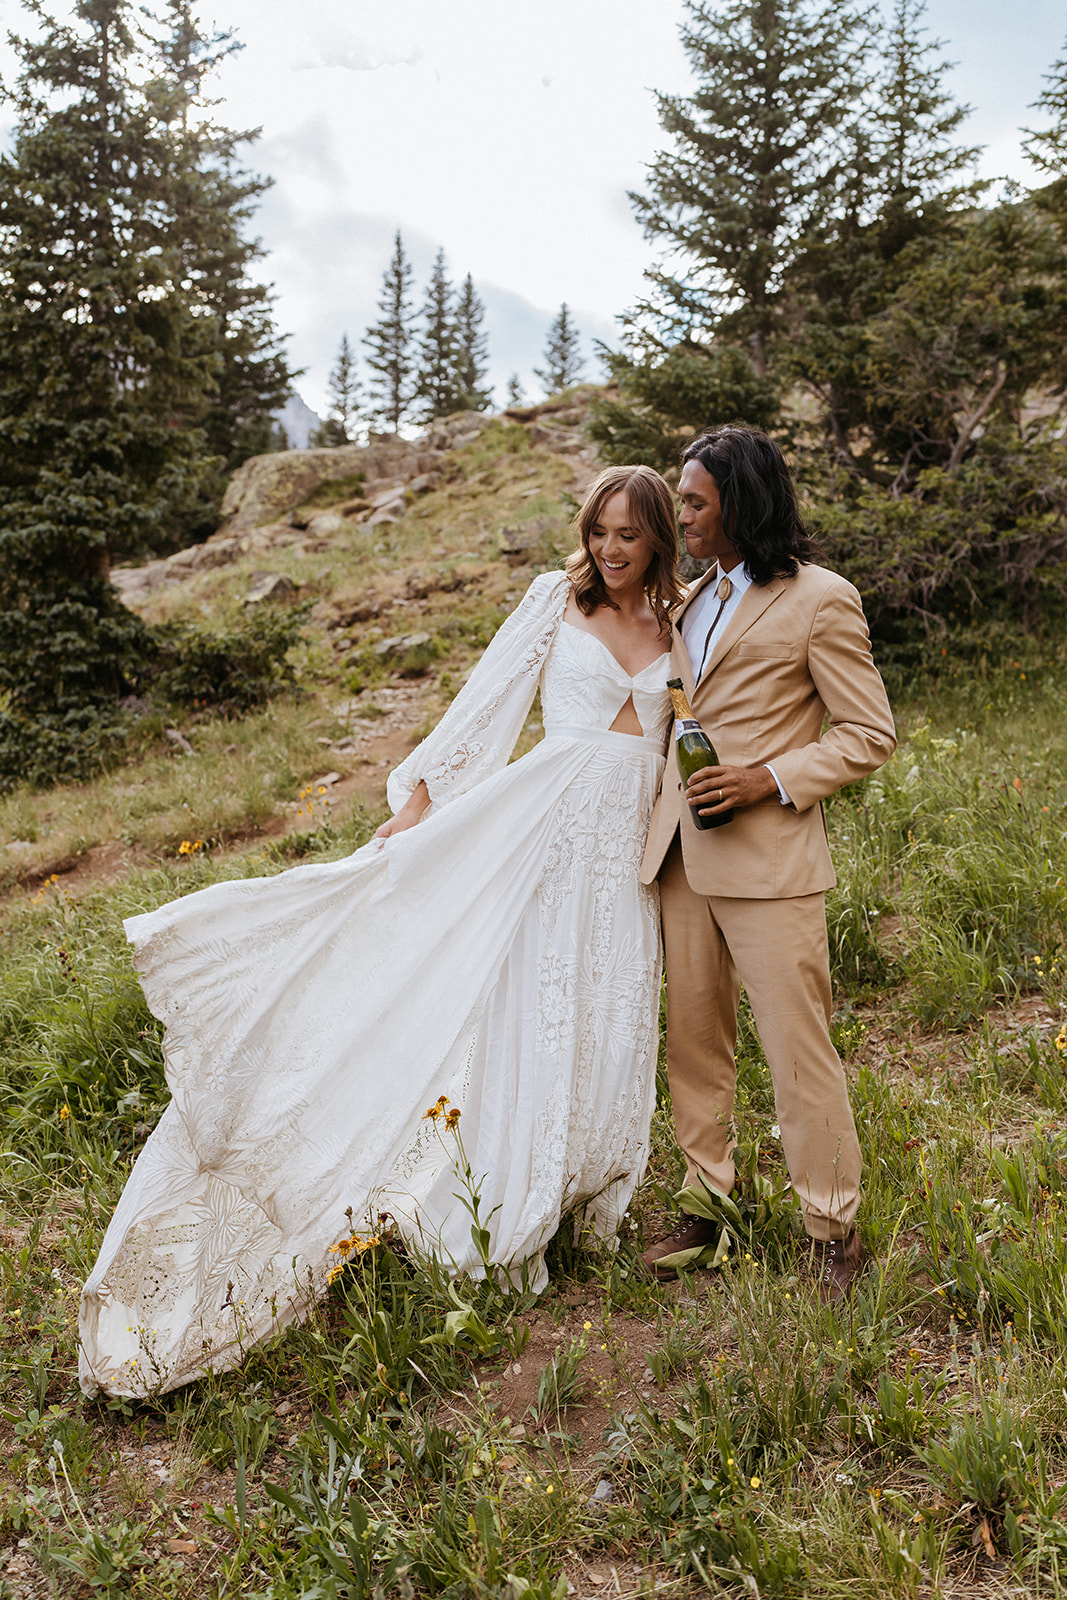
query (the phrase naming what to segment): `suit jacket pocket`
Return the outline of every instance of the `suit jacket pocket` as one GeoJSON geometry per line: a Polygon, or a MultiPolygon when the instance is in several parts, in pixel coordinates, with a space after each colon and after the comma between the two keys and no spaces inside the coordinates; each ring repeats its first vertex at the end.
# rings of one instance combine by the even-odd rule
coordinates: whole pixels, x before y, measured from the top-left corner
{"type": "Polygon", "coordinates": [[[739,656],[753,658],[776,659],[790,659],[794,654],[794,649],[788,645],[768,645],[740,642],[736,647],[739,656]]]}

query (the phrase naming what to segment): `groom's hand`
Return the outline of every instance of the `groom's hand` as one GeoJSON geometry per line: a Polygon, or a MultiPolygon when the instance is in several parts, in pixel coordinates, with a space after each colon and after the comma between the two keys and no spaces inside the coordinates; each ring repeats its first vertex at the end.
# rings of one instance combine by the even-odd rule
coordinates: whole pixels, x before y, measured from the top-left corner
{"type": "Polygon", "coordinates": [[[768,767],[762,766],[746,768],[720,765],[701,769],[689,779],[685,797],[688,804],[696,809],[699,815],[709,815],[754,805],[778,792],[778,786],[768,767]]]}

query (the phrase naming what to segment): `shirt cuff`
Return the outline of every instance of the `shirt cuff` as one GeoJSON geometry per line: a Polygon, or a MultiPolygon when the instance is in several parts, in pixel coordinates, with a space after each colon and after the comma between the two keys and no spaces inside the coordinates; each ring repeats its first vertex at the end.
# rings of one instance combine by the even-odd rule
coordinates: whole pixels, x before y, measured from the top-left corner
{"type": "Polygon", "coordinates": [[[764,764],[774,779],[778,789],[781,804],[787,806],[792,804],[791,799],[784,787],[773,765],[769,762],[764,764]]]}

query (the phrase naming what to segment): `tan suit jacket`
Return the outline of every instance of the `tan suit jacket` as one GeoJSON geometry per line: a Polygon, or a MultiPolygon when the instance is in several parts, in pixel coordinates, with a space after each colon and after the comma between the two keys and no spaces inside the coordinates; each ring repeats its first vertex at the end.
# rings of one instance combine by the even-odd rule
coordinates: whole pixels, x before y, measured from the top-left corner
{"type": "Polygon", "coordinates": [[[741,599],[698,686],[693,684],[690,660],[678,626],[688,606],[712,576],[714,567],[691,587],[673,620],[672,675],[682,678],[695,713],[723,765],[754,766],[771,762],[793,805],[783,807],[778,797],[737,811],[732,823],[714,830],[699,830],[685,813],[680,777],[670,752],[642,863],[641,881],[653,882],[679,825],[686,876],[697,894],[764,899],[800,896],[830,889],[835,882],[820,801],[883,764],[895,749],[894,722],[875,662],[858,591],[846,580],[822,567],[805,565],[794,578],[775,578],[767,586],[751,585],[741,599]]]}

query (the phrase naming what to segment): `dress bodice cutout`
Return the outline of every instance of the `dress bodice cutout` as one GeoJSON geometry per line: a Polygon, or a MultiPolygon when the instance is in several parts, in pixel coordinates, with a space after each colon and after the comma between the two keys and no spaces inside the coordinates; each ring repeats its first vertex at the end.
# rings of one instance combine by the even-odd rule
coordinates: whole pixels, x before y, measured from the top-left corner
{"type": "Polygon", "coordinates": [[[668,651],[633,676],[628,674],[605,643],[590,632],[564,620],[544,664],[541,682],[542,711],[546,734],[551,734],[555,726],[608,730],[631,697],[645,738],[664,739],[671,714],[665,683],[671,669],[668,651]]]}

